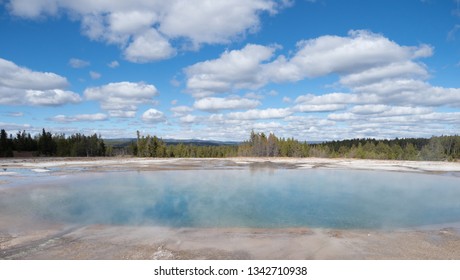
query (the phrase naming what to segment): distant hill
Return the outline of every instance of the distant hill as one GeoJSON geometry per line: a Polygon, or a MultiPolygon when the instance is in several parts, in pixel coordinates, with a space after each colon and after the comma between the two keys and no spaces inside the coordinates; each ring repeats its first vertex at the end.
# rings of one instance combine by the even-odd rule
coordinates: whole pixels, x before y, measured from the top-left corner
{"type": "Polygon", "coordinates": [[[200,146],[229,146],[238,145],[242,142],[232,141],[223,141],[209,140],[189,139],[162,139],[165,143],[169,145],[169,144],[173,145],[178,144],[183,144],[188,145],[190,144],[200,146]]]}
{"type": "Polygon", "coordinates": [[[135,144],[136,139],[134,138],[117,138],[115,139],[103,139],[105,144],[108,145],[115,147],[125,147],[129,145],[134,142],[135,144]]]}
{"type": "MultiPolygon", "coordinates": [[[[175,145],[182,144],[186,145],[207,146],[231,146],[238,145],[242,142],[232,141],[222,141],[210,140],[188,139],[161,139],[168,145],[175,145]]],[[[137,139],[135,138],[119,138],[115,139],[104,139],[105,144],[110,145],[114,147],[126,147],[132,143],[136,143],[137,139]]]]}

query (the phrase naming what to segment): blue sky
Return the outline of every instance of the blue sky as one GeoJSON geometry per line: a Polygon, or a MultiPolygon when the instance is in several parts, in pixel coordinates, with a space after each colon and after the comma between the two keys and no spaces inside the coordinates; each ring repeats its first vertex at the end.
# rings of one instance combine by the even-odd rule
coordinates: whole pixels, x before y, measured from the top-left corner
{"type": "Polygon", "coordinates": [[[12,134],[22,129],[36,134],[44,128],[55,133],[97,133],[106,138],[135,137],[136,130],[165,138],[187,138],[225,140],[245,140],[251,130],[311,141],[365,137],[386,138],[460,134],[460,0],[377,0],[373,1],[293,0],[158,1],[146,0],[121,1],[67,0],[0,0],[0,126],[12,134]]]}

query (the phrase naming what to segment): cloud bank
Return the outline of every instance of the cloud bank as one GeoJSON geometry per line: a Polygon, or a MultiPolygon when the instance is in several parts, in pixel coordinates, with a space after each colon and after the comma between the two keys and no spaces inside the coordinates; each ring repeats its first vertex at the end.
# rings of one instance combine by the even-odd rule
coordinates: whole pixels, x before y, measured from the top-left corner
{"type": "Polygon", "coordinates": [[[10,0],[8,6],[10,13],[23,18],[37,19],[49,16],[57,16],[63,13],[68,14],[70,18],[80,21],[82,33],[91,39],[119,46],[127,60],[139,63],[155,61],[169,58],[175,55],[178,49],[197,49],[203,44],[215,44],[228,43],[233,39],[255,31],[260,28],[260,17],[262,13],[274,14],[284,7],[289,5],[289,1],[259,0],[238,0],[220,1],[198,0],[194,1],[174,0],[167,1],[151,0],[133,0],[128,2],[121,0],[104,1],[82,0],[78,1],[68,0],[10,0]]]}
{"type": "MultiPolygon", "coordinates": [[[[448,108],[460,108],[460,89],[443,87],[431,85],[429,81],[431,75],[428,68],[421,60],[434,55],[434,48],[428,45],[406,46],[398,44],[382,35],[365,30],[352,30],[345,36],[324,35],[313,39],[299,41],[294,51],[287,50],[290,56],[276,54],[282,50],[281,46],[268,46],[249,44],[241,49],[226,51],[217,58],[199,62],[184,69],[186,76],[186,91],[196,99],[194,109],[211,112],[227,109],[224,105],[212,106],[210,100],[216,99],[227,104],[231,104],[229,97],[213,97],[224,94],[234,95],[247,90],[258,90],[273,84],[293,83],[336,74],[338,81],[331,86],[340,90],[335,92],[299,94],[291,106],[276,108],[272,107],[260,108],[261,104],[248,108],[231,108],[237,110],[250,109],[246,111],[210,115],[208,119],[196,118],[197,123],[211,127],[236,127],[245,131],[260,127],[264,129],[274,129],[282,135],[298,135],[302,140],[313,132],[317,140],[363,137],[378,137],[382,138],[404,136],[409,137],[430,136],[437,133],[455,132],[460,124],[457,112],[448,112],[448,108]]],[[[292,104],[292,99],[283,98],[278,105],[289,99],[292,104]]]]}

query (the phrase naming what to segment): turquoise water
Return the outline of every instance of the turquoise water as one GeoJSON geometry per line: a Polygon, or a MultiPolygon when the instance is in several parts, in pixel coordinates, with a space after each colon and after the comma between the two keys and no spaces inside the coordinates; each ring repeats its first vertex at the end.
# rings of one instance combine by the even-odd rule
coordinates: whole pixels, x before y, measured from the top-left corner
{"type": "Polygon", "coordinates": [[[62,179],[48,180],[45,186],[40,186],[40,179],[33,183],[38,186],[17,187],[0,195],[0,214],[37,221],[75,224],[150,225],[177,227],[266,227],[270,228],[293,227],[358,228],[396,228],[460,222],[460,181],[458,177],[409,173],[318,169],[306,170],[263,169],[259,170],[209,170],[138,172],[115,172],[66,176],[62,179]]]}

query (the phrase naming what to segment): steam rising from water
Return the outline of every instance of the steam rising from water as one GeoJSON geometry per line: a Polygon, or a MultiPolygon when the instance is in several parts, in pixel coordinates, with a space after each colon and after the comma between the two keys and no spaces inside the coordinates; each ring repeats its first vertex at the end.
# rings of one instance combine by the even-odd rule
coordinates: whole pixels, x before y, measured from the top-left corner
{"type": "Polygon", "coordinates": [[[55,222],[69,224],[84,224],[152,225],[178,227],[310,227],[345,228],[393,228],[455,222],[460,222],[460,179],[455,177],[421,174],[324,169],[302,170],[262,169],[257,172],[249,170],[237,170],[126,172],[77,175],[51,181],[45,186],[11,188],[0,194],[0,218],[5,217],[21,222],[55,222]]]}

